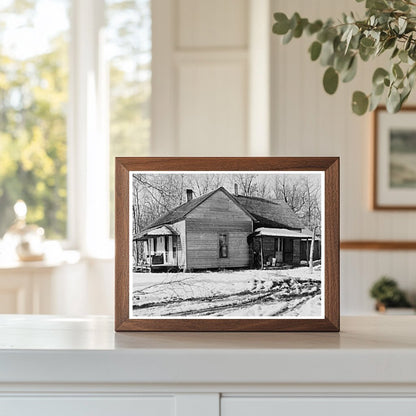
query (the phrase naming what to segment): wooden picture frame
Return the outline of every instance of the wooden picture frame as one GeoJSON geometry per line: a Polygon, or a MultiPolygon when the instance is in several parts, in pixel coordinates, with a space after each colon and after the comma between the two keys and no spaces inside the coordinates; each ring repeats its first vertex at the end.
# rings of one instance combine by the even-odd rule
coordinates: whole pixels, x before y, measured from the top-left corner
{"type": "Polygon", "coordinates": [[[373,113],[373,149],[372,206],[373,210],[399,210],[403,211],[416,209],[416,170],[409,170],[409,165],[414,165],[409,157],[415,156],[416,163],[416,122],[414,122],[416,114],[416,106],[409,106],[402,108],[400,112],[395,114],[388,113],[385,106],[380,106],[373,113]],[[403,141],[402,145],[403,149],[393,149],[393,142],[403,141]],[[408,149],[404,149],[408,140],[409,144],[413,154],[409,153],[408,149]]]}
{"type": "MultiPolygon", "coordinates": [[[[122,331],[339,331],[339,243],[339,157],[247,157],[239,158],[221,157],[217,158],[145,157],[118,157],[116,159],[115,210],[115,331],[122,331]],[[137,181],[143,171],[152,178],[158,178],[165,174],[174,176],[180,172],[187,174],[217,174],[219,178],[226,178],[229,173],[247,175],[254,173],[261,175],[292,175],[293,181],[314,174],[322,178],[321,198],[323,210],[320,215],[322,216],[322,270],[319,265],[312,270],[321,270],[320,301],[324,293],[322,304],[322,314],[318,317],[238,317],[189,316],[185,317],[141,316],[142,309],[132,309],[134,289],[130,290],[131,281],[130,275],[137,277],[133,272],[131,247],[134,241],[146,240],[149,244],[151,232],[162,233],[162,226],[165,233],[169,233],[173,226],[160,225],[157,232],[155,227],[136,235],[132,235],[132,228],[130,218],[134,206],[131,202],[131,181],[137,181]],[[138,317],[130,315],[132,310],[136,311],[138,317]]],[[[227,200],[227,206],[233,206],[233,201],[240,201],[236,209],[240,209],[239,213],[254,216],[253,211],[245,208],[241,202],[246,198],[238,194],[233,195],[222,187],[208,194],[227,200]]],[[[264,232],[268,236],[274,230],[284,230],[279,228],[256,228],[252,227],[252,232],[257,236],[264,232]]],[[[272,270],[276,261],[274,257],[267,260],[261,259],[261,269],[266,269],[265,264],[272,270]]],[[[154,250],[142,257],[150,260],[150,271],[157,252],[154,246],[154,250]]],[[[287,238],[297,238],[296,232],[301,233],[306,231],[290,231],[287,238]]],[[[224,257],[228,256],[228,246],[219,249],[224,257]]],[[[311,254],[317,237],[310,237],[311,254]]],[[[228,237],[222,236],[220,246],[228,244],[228,237]]],[[[139,275],[138,279],[147,278],[153,278],[153,273],[146,275],[139,275]]],[[[198,201],[202,200],[207,201],[208,196],[201,196],[198,201]]],[[[292,259],[298,261],[293,248],[292,259]]],[[[183,207],[174,212],[187,212],[183,207]]],[[[297,247],[301,244],[302,240],[293,244],[297,247]]],[[[192,201],[180,206],[189,206],[192,201]]],[[[265,203],[276,203],[264,199],[265,203]]],[[[259,240],[264,241],[260,235],[259,240]]]]}

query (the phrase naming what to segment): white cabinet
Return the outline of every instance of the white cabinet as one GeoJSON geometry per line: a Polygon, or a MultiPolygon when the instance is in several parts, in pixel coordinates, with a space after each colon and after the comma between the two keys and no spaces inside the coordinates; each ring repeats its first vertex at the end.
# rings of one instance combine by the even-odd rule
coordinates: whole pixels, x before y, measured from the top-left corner
{"type": "Polygon", "coordinates": [[[43,397],[28,397],[0,398],[0,414],[10,416],[21,416],[27,414],[34,416],[112,416],[126,415],[143,416],[175,416],[174,397],[166,397],[109,397],[91,396],[87,397],[67,396],[68,397],[45,396],[43,397]]]}
{"type": "Polygon", "coordinates": [[[81,317],[75,318],[41,315],[0,316],[0,416],[18,416],[28,414],[32,416],[114,416],[118,415],[151,416],[349,416],[416,416],[416,316],[396,316],[346,317],[341,319],[341,333],[114,333],[114,320],[104,317],[81,317]]]}
{"type": "Polygon", "coordinates": [[[416,413],[416,398],[308,398],[284,398],[262,397],[247,397],[231,398],[227,397],[222,399],[221,404],[221,416],[276,416],[280,415],[303,416],[348,416],[355,415],[359,416],[363,415],[368,416],[390,416],[395,414],[402,416],[414,416],[416,413]]]}

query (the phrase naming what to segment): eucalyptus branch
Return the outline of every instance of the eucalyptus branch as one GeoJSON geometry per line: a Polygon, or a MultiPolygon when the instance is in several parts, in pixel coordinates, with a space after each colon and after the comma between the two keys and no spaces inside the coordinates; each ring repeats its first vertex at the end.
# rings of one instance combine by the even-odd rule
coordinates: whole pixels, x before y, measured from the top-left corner
{"type": "MultiPolygon", "coordinates": [[[[376,108],[385,94],[387,109],[391,112],[399,111],[413,89],[416,76],[416,21],[416,3],[410,0],[365,0],[366,13],[364,19],[356,19],[353,13],[343,15],[343,19],[339,20],[336,26],[331,18],[325,22],[318,20],[312,22],[296,13],[290,19],[283,13],[274,13],[275,23],[273,27],[273,32],[278,35],[282,35],[284,44],[288,43],[294,38],[299,38],[305,34],[315,37],[308,51],[313,62],[319,60],[320,64],[326,68],[323,79],[324,90],[329,94],[334,94],[338,87],[339,81],[349,82],[356,76],[358,59],[366,62],[382,54],[391,52],[390,60],[391,64],[388,68],[379,67],[374,71],[372,82],[372,90],[370,94],[366,94],[360,91],[354,91],[352,99],[352,109],[356,114],[361,115],[376,108]]],[[[360,3],[364,0],[355,0],[360,3]]]]}

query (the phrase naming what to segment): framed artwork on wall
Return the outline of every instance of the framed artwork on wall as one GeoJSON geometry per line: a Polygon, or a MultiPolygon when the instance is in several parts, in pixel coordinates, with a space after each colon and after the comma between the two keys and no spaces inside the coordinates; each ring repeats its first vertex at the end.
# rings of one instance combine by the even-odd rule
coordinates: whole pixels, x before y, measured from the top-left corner
{"type": "Polygon", "coordinates": [[[373,144],[373,210],[411,210],[416,209],[416,107],[405,107],[399,113],[393,114],[388,113],[385,107],[380,107],[374,111],[373,128],[374,133],[373,144]]]}
{"type": "Polygon", "coordinates": [[[339,331],[339,159],[334,157],[312,158],[116,158],[116,212],[115,331],[339,331]]]}

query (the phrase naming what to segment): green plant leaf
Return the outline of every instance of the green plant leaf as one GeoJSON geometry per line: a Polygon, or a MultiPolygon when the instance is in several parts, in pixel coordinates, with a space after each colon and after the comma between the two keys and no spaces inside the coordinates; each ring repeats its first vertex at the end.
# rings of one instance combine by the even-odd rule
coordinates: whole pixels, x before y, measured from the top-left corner
{"type": "Polygon", "coordinates": [[[293,36],[293,30],[289,30],[284,36],[283,35],[282,42],[284,45],[289,43],[292,40],[293,36]]]}
{"type": "Polygon", "coordinates": [[[377,68],[374,72],[372,79],[372,82],[374,86],[376,86],[380,84],[384,84],[384,80],[389,74],[389,72],[383,68],[377,68]]]}
{"type": "Polygon", "coordinates": [[[310,35],[314,34],[318,32],[322,29],[323,25],[323,22],[320,20],[316,20],[316,21],[310,24],[309,25],[306,29],[306,32],[310,35]]]}
{"type": "Polygon", "coordinates": [[[333,64],[334,58],[334,47],[333,42],[328,40],[322,46],[322,48],[320,56],[320,62],[322,66],[328,66],[333,64]]]}
{"type": "Polygon", "coordinates": [[[320,42],[316,41],[314,41],[311,45],[309,49],[311,60],[314,61],[318,59],[320,55],[322,47],[322,45],[320,42]]]}
{"type": "Polygon", "coordinates": [[[389,49],[393,47],[396,43],[396,38],[394,37],[390,37],[392,38],[387,38],[383,44],[383,48],[385,49],[389,49]]]}
{"type": "Polygon", "coordinates": [[[392,68],[392,73],[396,79],[402,79],[404,76],[404,74],[399,64],[394,64],[392,68]]]}
{"type": "Polygon", "coordinates": [[[383,94],[385,87],[384,83],[381,83],[381,84],[373,86],[373,95],[380,96],[383,94]]]}
{"type": "Polygon", "coordinates": [[[369,104],[369,100],[367,96],[363,92],[359,91],[355,91],[353,94],[352,101],[352,109],[354,113],[358,115],[362,115],[365,114],[368,108],[369,104]]]}
{"type": "Polygon", "coordinates": [[[345,72],[342,78],[342,81],[345,83],[350,82],[355,76],[357,72],[357,67],[358,67],[357,63],[357,59],[355,55],[351,58],[351,59],[347,70],[345,72]]]}
{"type": "Polygon", "coordinates": [[[379,10],[383,10],[387,8],[388,6],[385,0],[366,0],[366,8],[371,9],[379,10]]]}
{"type": "Polygon", "coordinates": [[[339,76],[338,74],[333,67],[328,67],[324,74],[323,81],[323,85],[326,92],[331,95],[335,93],[337,89],[339,80],[339,76]]]}
{"type": "Polygon", "coordinates": [[[379,95],[371,94],[369,103],[369,107],[368,109],[370,112],[376,109],[381,101],[382,95],[379,95]]]}
{"type": "Polygon", "coordinates": [[[413,33],[411,33],[408,37],[405,44],[404,49],[407,50],[409,49],[413,39],[413,33]]]}
{"type": "Polygon", "coordinates": [[[283,35],[287,33],[290,29],[289,20],[285,14],[283,13],[277,12],[279,13],[274,13],[274,18],[276,22],[273,26],[273,33],[280,34],[278,35],[283,35]]]}
{"type": "Polygon", "coordinates": [[[396,113],[400,108],[401,98],[400,94],[397,88],[392,87],[390,93],[387,98],[386,107],[389,113],[396,113]]]}
{"type": "Polygon", "coordinates": [[[394,59],[398,54],[400,50],[398,49],[400,48],[395,47],[391,56],[390,59],[394,59]]]}
{"type": "Polygon", "coordinates": [[[351,52],[347,55],[343,54],[344,53],[337,52],[334,57],[334,65],[335,70],[341,73],[349,67],[351,59],[351,52]]]}
{"type": "Polygon", "coordinates": [[[400,51],[398,55],[399,59],[404,63],[407,63],[408,61],[408,54],[406,50],[400,50],[400,51]]]}

